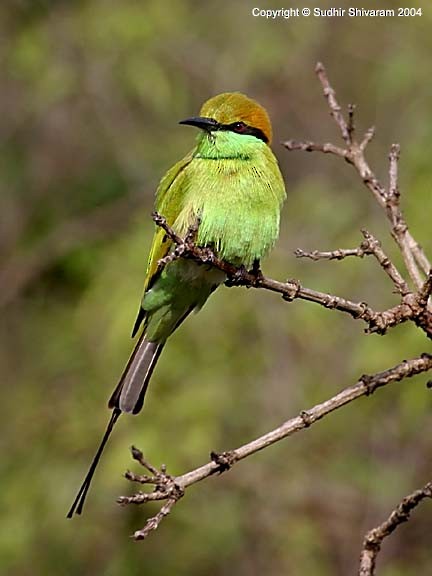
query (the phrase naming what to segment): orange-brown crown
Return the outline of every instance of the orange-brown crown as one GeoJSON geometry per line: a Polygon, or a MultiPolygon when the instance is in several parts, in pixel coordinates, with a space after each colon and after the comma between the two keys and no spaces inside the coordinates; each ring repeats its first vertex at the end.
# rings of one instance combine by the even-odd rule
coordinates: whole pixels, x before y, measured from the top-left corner
{"type": "Polygon", "coordinates": [[[215,96],[205,102],[202,107],[200,112],[200,116],[212,118],[221,124],[228,125],[237,122],[243,122],[249,126],[259,130],[265,135],[270,145],[272,138],[272,129],[270,120],[266,110],[254,100],[237,91],[233,93],[223,93],[215,96]]]}

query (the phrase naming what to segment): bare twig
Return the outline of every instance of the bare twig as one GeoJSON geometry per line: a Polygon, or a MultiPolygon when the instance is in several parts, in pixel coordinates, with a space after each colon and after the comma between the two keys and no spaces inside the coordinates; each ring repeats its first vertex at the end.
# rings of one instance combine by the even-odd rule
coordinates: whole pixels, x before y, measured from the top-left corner
{"type": "Polygon", "coordinates": [[[384,539],[388,536],[401,524],[409,520],[411,512],[426,498],[432,498],[432,482],[428,482],[422,489],[417,490],[403,499],[384,522],[377,527],[369,531],[364,538],[363,547],[360,558],[359,576],[374,576],[375,573],[376,559],[384,539]]]}
{"type": "MultiPolygon", "coordinates": [[[[145,538],[149,532],[157,527],[164,516],[168,514],[176,502],[181,498],[188,487],[213,475],[227,470],[237,462],[293,434],[310,426],[330,413],[362,396],[368,396],[379,388],[415,375],[426,372],[432,369],[432,354],[422,354],[421,356],[407,360],[391,368],[373,375],[364,375],[353,385],[343,390],[338,394],[320,404],[302,412],[297,416],[286,421],[281,426],[258,438],[234,450],[218,454],[212,453],[210,462],[182,475],[173,477],[159,471],[145,463],[145,467],[154,471],[155,478],[153,483],[154,491],[146,493],[140,492],[132,496],[120,496],[118,502],[123,505],[132,504],[140,504],[158,500],[167,500],[167,503],[155,517],[150,519],[142,530],[135,532],[134,536],[136,540],[145,538]]],[[[143,458],[139,459],[133,454],[133,458],[143,462],[143,458]]],[[[134,481],[127,473],[126,477],[134,481]]]]}
{"type": "Polygon", "coordinates": [[[139,449],[132,445],[131,449],[132,457],[137,461],[146,469],[154,475],[154,477],[159,478],[159,477],[164,478],[166,477],[166,473],[165,466],[162,466],[160,471],[145,459],[143,453],[139,449]]]}
{"type": "Polygon", "coordinates": [[[351,136],[349,126],[346,122],[341,111],[341,107],[337,101],[335,92],[328,80],[325,69],[322,63],[318,62],[315,69],[318,77],[323,87],[324,96],[326,97],[331,114],[338,125],[340,129],[343,139],[347,145],[351,145],[351,136]]]}
{"type": "Polygon", "coordinates": [[[374,137],[375,135],[375,127],[373,126],[366,131],[362,140],[359,145],[360,150],[363,152],[374,137]]]}
{"type": "Polygon", "coordinates": [[[397,292],[403,295],[409,294],[410,290],[404,279],[390,259],[384,252],[379,241],[369,232],[363,228],[362,233],[365,239],[359,247],[351,249],[338,249],[331,251],[322,251],[314,250],[309,252],[301,249],[297,249],[293,252],[297,258],[308,258],[314,260],[341,260],[347,257],[357,257],[362,258],[366,255],[373,255],[390,278],[395,286],[397,292]]]}
{"type": "Polygon", "coordinates": [[[389,158],[389,181],[387,197],[389,199],[394,199],[398,201],[400,194],[398,184],[398,163],[400,156],[400,146],[397,144],[393,144],[390,151],[389,158]]]}
{"type": "Polygon", "coordinates": [[[402,253],[409,274],[417,289],[421,287],[423,280],[417,265],[416,259],[406,236],[408,232],[408,227],[403,217],[400,207],[400,195],[398,183],[398,163],[400,156],[400,146],[397,144],[392,144],[389,156],[389,180],[388,191],[385,197],[386,208],[388,217],[392,225],[392,234],[398,245],[402,253]]]}
{"type": "Polygon", "coordinates": [[[348,123],[347,130],[348,128],[349,141],[352,142],[355,129],[354,118],[354,114],[356,106],[353,104],[349,104],[348,107],[348,123]]]}
{"type": "Polygon", "coordinates": [[[419,291],[418,296],[419,301],[420,305],[425,306],[426,306],[428,300],[432,295],[432,269],[429,273],[427,278],[419,291]]]}
{"type": "Polygon", "coordinates": [[[144,527],[134,533],[133,537],[136,541],[145,539],[150,532],[157,529],[160,523],[171,511],[174,505],[181,499],[184,494],[184,490],[178,483],[175,477],[168,474],[164,465],[159,470],[146,460],[140,450],[133,446],[131,448],[132,457],[142,465],[147,470],[153,474],[153,476],[135,474],[129,471],[125,472],[125,478],[133,482],[137,482],[154,486],[154,491],[147,493],[140,492],[132,496],[121,496],[116,500],[121,505],[146,503],[159,500],[166,500],[166,502],[155,516],[148,519],[144,527]]]}
{"type": "Polygon", "coordinates": [[[171,511],[173,507],[177,502],[179,498],[168,498],[167,502],[163,505],[158,513],[154,516],[147,520],[145,526],[141,529],[136,531],[133,535],[133,540],[137,541],[145,539],[151,531],[156,530],[161,522],[171,511]]]}
{"type": "Polygon", "coordinates": [[[289,140],[282,143],[284,147],[291,151],[298,150],[302,151],[313,152],[318,151],[318,152],[334,154],[343,158],[348,159],[348,152],[344,149],[337,146],[331,143],[319,144],[309,141],[303,141],[289,140]]]}
{"type": "Polygon", "coordinates": [[[403,296],[408,294],[410,290],[408,285],[396,267],[383,250],[380,243],[370,232],[365,229],[361,230],[370,253],[373,254],[383,269],[392,281],[397,292],[398,292],[403,296]]]}
{"type": "Polygon", "coordinates": [[[344,259],[348,257],[358,257],[362,258],[366,255],[371,253],[367,246],[362,244],[360,247],[351,249],[344,249],[340,248],[332,251],[320,251],[316,250],[310,251],[305,251],[299,248],[294,251],[295,256],[298,258],[308,258],[315,261],[320,260],[340,260],[344,259]]]}
{"type": "MultiPolygon", "coordinates": [[[[316,151],[333,154],[343,158],[354,166],[365,184],[372,193],[379,204],[385,210],[391,226],[392,234],[401,250],[407,270],[417,290],[421,287],[423,281],[421,273],[428,274],[431,269],[431,264],[422,248],[409,232],[406,222],[400,209],[397,165],[400,152],[399,145],[393,144],[390,152],[389,185],[387,190],[379,181],[369,166],[364,155],[365,150],[374,135],[374,128],[370,128],[359,144],[353,137],[353,131],[352,119],[346,122],[341,112],[341,108],[336,98],[336,94],[329,82],[324,66],[319,62],[316,67],[316,72],[322,86],[331,114],[339,128],[343,139],[347,146],[345,149],[341,148],[330,143],[322,144],[317,144],[313,142],[301,142],[290,140],[282,144],[289,150],[316,151]]],[[[353,114],[349,110],[349,117],[353,114]]]]}

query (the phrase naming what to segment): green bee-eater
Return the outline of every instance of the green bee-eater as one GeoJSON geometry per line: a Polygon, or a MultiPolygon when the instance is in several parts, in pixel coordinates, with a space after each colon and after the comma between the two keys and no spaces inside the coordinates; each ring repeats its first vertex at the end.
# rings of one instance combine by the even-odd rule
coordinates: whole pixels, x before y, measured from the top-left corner
{"type": "MultiPolygon", "coordinates": [[[[211,247],[220,258],[238,266],[253,267],[272,248],[278,236],[281,207],[286,195],[284,184],[277,161],[270,147],[272,132],[271,124],[266,110],[256,102],[240,93],[222,93],[205,102],[198,116],[179,122],[200,128],[196,146],[188,155],[173,166],[162,179],[157,190],[155,208],[178,235],[182,236],[199,220],[196,245],[211,247]]],[[[141,409],[150,378],[167,339],[193,310],[199,310],[210,295],[227,278],[220,270],[187,259],[178,259],[171,262],[160,272],[157,262],[171,251],[172,245],[160,227],[155,232],[148,263],[143,296],[132,336],[142,327],[142,332],[120,380],[109,401],[113,413],[104,437],[81,488],[68,514],[81,513],[92,477],[107,440],[118,417],[123,412],[137,414],[141,409]]]]}

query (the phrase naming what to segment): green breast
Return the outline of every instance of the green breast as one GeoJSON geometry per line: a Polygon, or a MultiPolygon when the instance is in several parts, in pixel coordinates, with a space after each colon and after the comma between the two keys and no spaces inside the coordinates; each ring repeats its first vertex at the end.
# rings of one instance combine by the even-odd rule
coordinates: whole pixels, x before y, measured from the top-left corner
{"type": "Polygon", "coordinates": [[[285,197],[285,188],[277,162],[271,150],[266,144],[254,137],[222,132],[215,138],[204,136],[202,145],[198,147],[193,159],[184,173],[183,186],[185,186],[184,205],[174,226],[183,231],[197,214],[201,221],[198,234],[198,244],[213,246],[221,258],[236,264],[243,264],[249,268],[255,259],[261,259],[273,246],[279,234],[279,223],[281,206],[285,197]]]}

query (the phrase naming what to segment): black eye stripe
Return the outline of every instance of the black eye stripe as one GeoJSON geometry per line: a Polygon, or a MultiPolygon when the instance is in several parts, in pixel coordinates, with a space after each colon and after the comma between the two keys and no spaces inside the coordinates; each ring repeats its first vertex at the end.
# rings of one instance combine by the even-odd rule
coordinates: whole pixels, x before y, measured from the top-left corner
{"type": "Polygon", "coordinates": [[[218,129],[223,130],[232,131],[236,133],[248,135],[252,135],[268,144],[268,139],[265,135],[262,130],[250,126],[242,122],[235,122],[230,124],[220,124],[218,129]]]}

